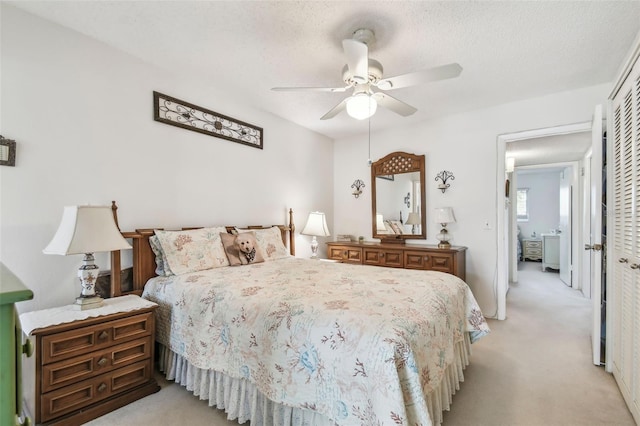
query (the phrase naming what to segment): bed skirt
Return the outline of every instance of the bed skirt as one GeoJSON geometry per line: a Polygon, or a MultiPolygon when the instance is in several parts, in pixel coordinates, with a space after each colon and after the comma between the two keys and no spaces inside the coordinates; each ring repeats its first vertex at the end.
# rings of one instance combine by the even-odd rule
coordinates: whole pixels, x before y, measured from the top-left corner
{"type": "MultiPolygon", "coordinates": [[[[241,424],[250,421],[252,426],[332,426],[336,424],[325,416],[307,409],[295,408],[274,402],[265,397],[255,386],[244,379],[237,379],[215,371],[200,369],[191,365],[187,360],[159,343],[159,365],[167,379],[180,384],[202,400],[207,400],[209,405],[225,411],[229,420],[234,420],[241,424]]],[[[459,388],[459,383],[464,380],[463,369],[469,364],[470,348],[470,337],[465,332],[465,339],[456,345],[453,363],[449,365],[439,386],[426,398],[429,415],[434,425],[440,425],[442,421],[442,412],[450,408],[452,397],[459,388]]]]}

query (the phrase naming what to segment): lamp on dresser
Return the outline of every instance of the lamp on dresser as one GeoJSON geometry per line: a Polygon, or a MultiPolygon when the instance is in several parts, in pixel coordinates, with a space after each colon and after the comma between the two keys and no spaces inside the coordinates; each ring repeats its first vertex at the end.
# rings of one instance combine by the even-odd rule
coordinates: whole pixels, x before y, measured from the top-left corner
{"type": "Polygon", "coordinates": [[[436,223],[440,223],[442,227],[441,231],[435,236],[439,241],[438,248],[450,248],[451,246],[449,242],[450,236],[446,227],[448,223],[455,223],[455,218],[451,207],[444,207],[440,208],[435,208],[435,219],[436,223]]]}
{"type": "Polygon", "coordinates": [[[316,212],[318,211],[309,213],[308,220],[301,234],[306,235],[313,236],[311,246],[312,254],[311,259],[317,259],[318,243],[316,237],[326,237],[331,236],[327,224],[325,214],[322,212],[316,212]]]}
{"type": "Polygon", "coordinates": [[[416,212],[410,212],[408,216],[406,223],[408,225],[412,225],[412,234],[416,234],[417,232],[418,227],[421,223],[421,221],[420,214],[416,212]]]}
{"type": "Polygon", "coordinates": [[[132,248],[122,236],[117,226],[110,206],[97,206],[83,205],[81,206],[68,206],[64,208],[63,215],[57,231],[52,240],[42,252],[46,254],[67,255],[84,254],[83,265],[79,268],[78,273],[82,288],[80,296],[76,298],[76,303],[74,307],[80,310],[92,309],[102,306],[103,299],[96,294],[95,285],[100,269],[94,262],[94,253],[128,249],[132,248]]]}

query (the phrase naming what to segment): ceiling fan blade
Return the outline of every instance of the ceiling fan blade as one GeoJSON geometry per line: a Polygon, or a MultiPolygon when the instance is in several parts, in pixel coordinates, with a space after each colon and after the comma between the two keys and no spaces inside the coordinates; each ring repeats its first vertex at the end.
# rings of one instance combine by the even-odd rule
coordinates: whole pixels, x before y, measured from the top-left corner
{"type": "Polygon", "coordinates": [[[324,120],[332,118],[338,114],[346,109],[346,105],[347,101],[350,98],[344,98],[339,104],[334,107],[323,116],[322,115],[321,120],[324,120]]]}
{"type": "Polygon", "coordinates": [[[275,87],[270,90],[275,91],[302,91],[325,92],[329,92],[333,93],[338,92],[345,92],[349,87],[332,88],[324,87],[275,87]]]}
{"type": "Polygon", "coordinates": [[[398,114],[403,116],[407,116],[411,115],[417,111],[417,109],[399,100],[384,93],[378,92],[371,95],[378,103],[380,105],[398,114]]]}
{"type": "Polygon", "coordinates": [[[368,48],[366,44],[353,39],[346,39],[342,42],[347,61],[347,66],[355,82],[359,84],[365,83],[369,81],[368,72],[368,48]]]}
{"type": "Polygon", "coordinates": [[[402,88],[426,83],[430,82],[458,77],[462,71],[462,67],[456,63],[453,63],[444,65],[420,71],[405,74],[380,80],[376,85],[379,88],[383,90],[388,90],[402,88]]]}

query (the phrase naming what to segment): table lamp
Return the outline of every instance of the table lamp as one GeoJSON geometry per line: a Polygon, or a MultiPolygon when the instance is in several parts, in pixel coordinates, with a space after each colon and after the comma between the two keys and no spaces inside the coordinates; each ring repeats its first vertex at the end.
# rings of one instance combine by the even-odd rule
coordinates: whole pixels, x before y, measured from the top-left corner
{"type": "Polygon", "coordinates": [[[436,237],[439,241],[438,248],[450,248],[451,246],[449,242],[450,237],[446,227],[448,223],[455,223],[455,218],[451,207],[445,207],[441,208],[435,208],[435,222],[441,224],[442,228],[439,234],[436,235],[436,237]]]}
{"type": "Polygon", "coordinates": [[[81,310],[92,309],[102,306],[103,299],[96,294],[95,285],[100,269],[94,262],[93,252],[107,252],[132,248],[130,244],[123,238],[115,222],[111,206],[85,206],[68,206],[64,208],[63,215],[57,231],[52,240],[42,252],[46,254],[68,255],[79,254],[84,254],[83,265],[79,268],[78,273],[82,288],[80,296],[76,300],[75,308],[81,310]]]}
{"type": "Polygon", "coordinates": [[[324,237],[330,236],[329,230],[327,224],[325,214],[321,212],[311,212],[309,215],[308,220],[301,234],[313,236],[311,246],[312,254],[311,259],[317,259],[318,243],[316,239],[317,236],[324,237]]]}

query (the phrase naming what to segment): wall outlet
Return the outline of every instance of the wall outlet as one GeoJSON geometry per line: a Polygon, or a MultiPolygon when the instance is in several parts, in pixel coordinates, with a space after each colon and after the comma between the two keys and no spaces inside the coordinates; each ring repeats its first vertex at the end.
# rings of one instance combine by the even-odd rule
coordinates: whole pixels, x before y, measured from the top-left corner
{"type": "Polygon", "coordinates": [[[486,219],[483,223],[483,229],[486,230],[491,230],[492,228],[491,223],[487,220],[486,219]]]}

